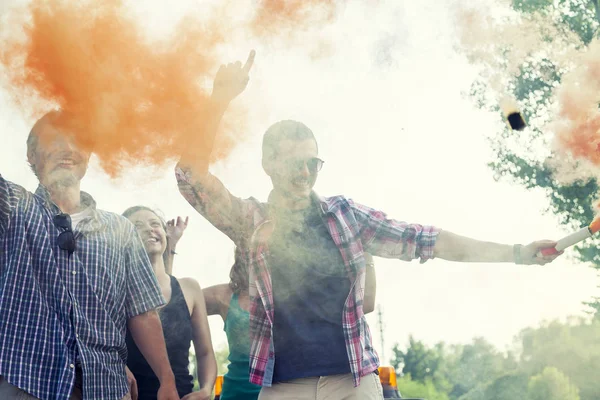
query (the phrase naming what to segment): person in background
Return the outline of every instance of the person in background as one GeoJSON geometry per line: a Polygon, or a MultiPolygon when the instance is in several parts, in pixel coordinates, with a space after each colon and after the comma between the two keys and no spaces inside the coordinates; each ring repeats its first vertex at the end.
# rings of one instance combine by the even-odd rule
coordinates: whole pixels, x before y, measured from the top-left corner
{"type": "MultiPolygon", "coordinates": [[[[178,217],[176,221],[172,220],[167,224],[154,210],[143,206],[136,206],[127,209],[122,215],[131,221],[139,234],[152,266],[154,273],[167,304],[159,310],[168,357],[174,374],[178,395],[185,400],[205,400],[210,399],[217,372],[217,368],[210,335],[203,293],[197,281],[190,278],[178,279],[167,273],[167,265],[171,265],[175,247],[187,225],[187,220],[178,217]],[[197,361],[199,391],[193,392],[193,378],[189,371],[190,342],[193,342],[197,361]]],[[[141,353],[129,334],[127,340],[128,357],[127,364],[128,368],[135,379],[135,386],[140,400],[156,400],[159,382],[145,358],[141,353]]]]}

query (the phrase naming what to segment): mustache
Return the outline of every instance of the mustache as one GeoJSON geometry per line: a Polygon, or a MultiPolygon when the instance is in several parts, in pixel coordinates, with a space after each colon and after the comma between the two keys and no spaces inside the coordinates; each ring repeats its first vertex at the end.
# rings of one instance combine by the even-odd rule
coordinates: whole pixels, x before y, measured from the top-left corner
{"type": "Polygon", "coordinates": [[[70,160],[71,160],[75,163],[80,163],[84,161],[84,157],[81,153],[73,151],[61,151],[50,155],[52,159],[59,160],[65,159],[70,160]]]}

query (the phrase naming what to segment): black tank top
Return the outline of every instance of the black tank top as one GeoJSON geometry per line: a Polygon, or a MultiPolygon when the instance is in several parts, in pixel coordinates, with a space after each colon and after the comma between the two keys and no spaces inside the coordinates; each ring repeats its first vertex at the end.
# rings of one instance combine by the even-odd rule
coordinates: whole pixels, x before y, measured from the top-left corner
{"type": "MultiPolygon", "coordinates": [[[[168,356],[174,375],[179,396],[182,397],[192,392],[193,386],[193,379],[188,370],[190,345],[192,340],[192,327],[190,314],[178,280],[171,276],[171,301],[165,306],[159,310],[168,356]]],[[[126,339],[128,354],[127,365],[134,375],[138,386],[139,400],[155,400],[160,386],[158,379],[134,342],[128,329],[126,339]]]]}

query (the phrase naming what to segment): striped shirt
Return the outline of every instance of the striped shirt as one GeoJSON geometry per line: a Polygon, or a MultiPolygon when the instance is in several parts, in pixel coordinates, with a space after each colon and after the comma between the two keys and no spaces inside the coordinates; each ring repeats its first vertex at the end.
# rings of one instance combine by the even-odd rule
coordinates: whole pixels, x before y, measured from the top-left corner
{"type": "Polygon", "coordinates": [[[94,201],[88,194],[81,192],[81,203],[91,208],[90,214],[76,227],[75,234],[77,248],[72,255],[58,247],[57,240],[60,231],[53,223],[53,216],[61,212],[50,199],[48,191],[41,185],[34,194],[19,186],[5,180],[0,175],[0,322],[0,374],[10,383],[43,400],[68,400],[74,385],[76,365],[80,365],[83,375],[83,392],[86,399],[120,399],[129,391],[124,368],[127,355],[125,341],[126,323],[129,318],[156,308],[165,302],[162,296],[141,241],[134,227],[127,219],[112,213],[96,210],[94,201]]]}
{"type": "MultiPolygon", "coordinates": [[[[355,387],[360,384],[360,378],[375,371],[379,365],[379,359],[373,347],[369,328],[363,310],[366,268],[364,251],[376,256],[409,261],[419,257],[422,263],[433,257],[435,244],[439,230],[434,227],[408,223],[389,219],[385,214],[341,196],[325,198],[317,196],[313,191],[312,198],[333,240],[340,252],[349,278],[352,283],[351,292],[344,303],[342,322],[348,359],[355,387]]],[[[274,303],[268,263],[269,255],[269,240],[275,224],[275,214],[270,206],[253,198],[243,200],[232,195],[217,178],[208,173],[201,181],[195,178],[190,170],[178,165],[176,175],[180,191],[189,203],[212,224],[228,236],[244,251],[250,272],[249,294],[251,299],[250,318],[250,334],[252,341],[250,353],[250,382],[264,386],[271,386],[276,355],[273,342],[274,303]]]]}

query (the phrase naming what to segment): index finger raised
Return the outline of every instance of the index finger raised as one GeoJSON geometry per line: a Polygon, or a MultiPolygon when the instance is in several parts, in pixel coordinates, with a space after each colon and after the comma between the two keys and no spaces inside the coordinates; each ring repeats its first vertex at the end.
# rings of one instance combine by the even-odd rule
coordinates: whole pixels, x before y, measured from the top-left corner
{"type": "Polygon", "coordinates": [[[247,59],[247,60],[242,69],[246,74],[249,73],[250,70],[254,62],[254,59],[256,54],[255,50],[251,50],[247,59]]]}

